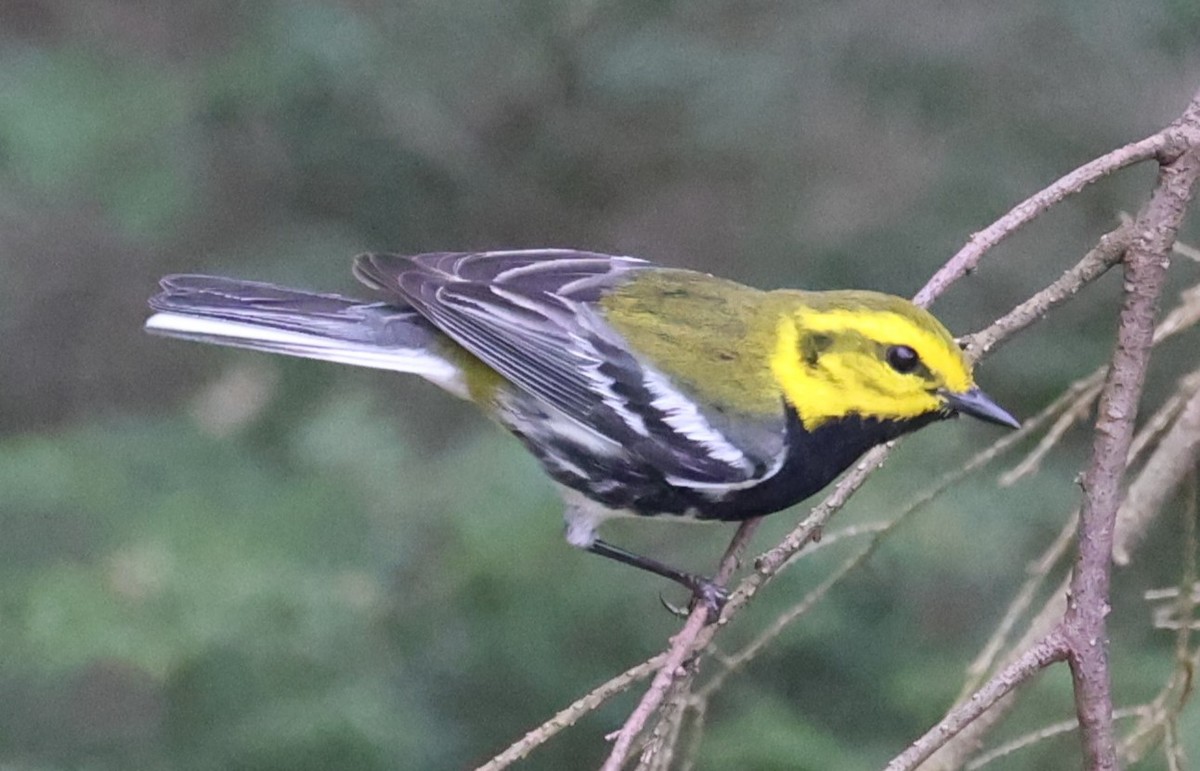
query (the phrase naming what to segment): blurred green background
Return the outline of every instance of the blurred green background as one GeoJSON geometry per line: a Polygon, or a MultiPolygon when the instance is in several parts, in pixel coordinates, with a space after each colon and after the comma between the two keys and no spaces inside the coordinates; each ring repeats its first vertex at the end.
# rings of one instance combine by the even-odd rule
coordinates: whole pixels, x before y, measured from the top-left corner
{"type": "MultiPolygon", "coordinates": [[[[483,760],[593,686],[660,649],[676,625],[655,596],[672,588],[564,545],[557,496],[516,443],[461,404],[414,379],[154,339],[140,332],[147,297],[163,272],[210,272],[353,293],[348,261],[360,250],[416,251],[559,245],[643,256],[764,286],[863,287],[910,295],[969,235],[1060,174],[1177,116],[1200,83],[1200,6],[1191,0],[1018,0],[1012,3],[449,0],[438,2],[235,2],[231,0],[13,0],[0,6],[0,769],[453,769],[483,760]]],[[[1087,434],[1077,429],[1031,481],[1000,491],[988,471],[925,511],[725,689],[712,706],[700,769],[857,769],[879,765],[940,716],[1025,572],[1078,497],[1071,480],[1087,456],[1087,434]]],[[[1142,167],[1107,180],[1010,240],[934,308],[957,333],[974,330],[1055,276],[1147,193],[1154,170],[1142,167]]],[[[1015,414],[1030,415],[1110,350],[1119,279],[1112,275],[987,362],[979,378],[1015,414]]],[[[1152,629],[1141,591],[1179,578],[1178,516],[1169,516],[1117,582],[1113,639],[1119,705],[1149,699],[1170,671],[1171,635],[1152,629]]],[[[997,430],[966,421],[931,428],[908,441],[838,522],[880,520],[943,469],[997,438],[997,430]]],[[[612,541],[709,571],[732,529],[635,522],[612,527],[612,541]]],[[[532,756],[523,769],[592,768],[635,697],[629,693],[532,756]]],[[[849,552],[836,546],[800,563],[729,629],[721,644],[730,650],[799,598],[849,552]]],[[[1059,666],[1001,734],[1009,736],[1071,716],[1067,673],[1059,666]]],[[[1077,767],[1069,734],[996,764],[1005,769],[1077,767]]],[[[1192,333],[1155,364],[1149,406],[1198,358],[1192,333]]],[[[754,543],[765,548],[799,517],[800,509],[770,519],[754,543]]],[[[1179,733],[1200,757],[1200,717],[1190,708],[1179,733]]],[[[1169,296],[1200,279],[1196,264],[1179,261],[1169,296]]]]}

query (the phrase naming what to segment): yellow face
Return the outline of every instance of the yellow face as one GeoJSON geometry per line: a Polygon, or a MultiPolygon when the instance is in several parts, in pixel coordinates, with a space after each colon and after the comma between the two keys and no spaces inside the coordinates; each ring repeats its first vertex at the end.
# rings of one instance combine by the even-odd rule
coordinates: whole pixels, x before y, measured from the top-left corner
{"type": "Polygon", "coordinates": [[[779,322],[771,369],[785,396],[810,431],[828,420],[854,415],[882,419],[906,419],[949,409],[946,394],[967,394],[974,386],[971,368],[950,334],[933,316],[900,298],[864,292],[823,294],[828,302],[801,304],[779,322]]]}

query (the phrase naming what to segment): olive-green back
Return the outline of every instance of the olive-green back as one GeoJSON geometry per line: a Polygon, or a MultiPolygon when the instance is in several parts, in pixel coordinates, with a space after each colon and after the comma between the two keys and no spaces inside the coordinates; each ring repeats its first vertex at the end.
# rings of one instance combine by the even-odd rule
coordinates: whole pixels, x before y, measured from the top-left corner
{"type": "Polygon", "coordinates": [[[639,271],[600,301],[606,321],[628,341],[641,357],[719,413],[772,414],[781,411],[780,392],[767,365],[774,344],[779,310],[775,295],[737,283],[686,270],[639,271]]]}

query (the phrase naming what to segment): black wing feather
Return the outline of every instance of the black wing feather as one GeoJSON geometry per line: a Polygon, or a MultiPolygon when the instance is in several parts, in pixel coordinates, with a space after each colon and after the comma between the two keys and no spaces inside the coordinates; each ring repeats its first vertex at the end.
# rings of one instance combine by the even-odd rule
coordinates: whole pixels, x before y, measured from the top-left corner
{"type": "Polygon", "coordinates": [[[646,385],[644,366],[626,351],[618,335],[600,318],[594,306],[606,290],[628,277],[629,272],[653,267],[641,259],[567,250],[472,253],[436,253],[409,257],[389,254],[365,254],[356,259],[355,274],[369,286],[397,295],[446,334],[520,388],[552,406],[582,426],[627,447],[668,476],[705,485],[738,484],[762,474],[775,458],[728,459],[713,456],[699,443],[667,423],[667,416],[655,406],[656,395],[646,385]]]}

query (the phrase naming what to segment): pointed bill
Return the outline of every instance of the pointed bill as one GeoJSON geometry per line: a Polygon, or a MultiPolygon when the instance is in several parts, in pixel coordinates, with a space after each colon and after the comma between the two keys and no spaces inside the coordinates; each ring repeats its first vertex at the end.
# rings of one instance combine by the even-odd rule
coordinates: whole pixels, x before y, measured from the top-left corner
{"type": "Polygon", "coordinates": [[[997,404],[976,386],[967,391],[962,393],[956,393],[945,391],[941,394],[947,406],[959,413],[977,418],[984,421],[1016,429],[1021,427],[1019,421],[997,404]]]}

